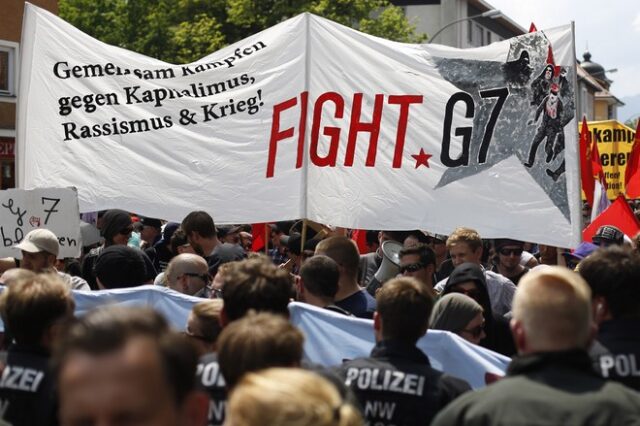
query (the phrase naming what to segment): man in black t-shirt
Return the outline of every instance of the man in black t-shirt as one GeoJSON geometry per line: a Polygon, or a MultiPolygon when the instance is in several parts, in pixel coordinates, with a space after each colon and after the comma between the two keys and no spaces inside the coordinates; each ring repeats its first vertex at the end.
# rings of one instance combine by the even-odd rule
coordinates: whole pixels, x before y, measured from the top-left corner
{"type": "Polygon", "coordinates": [[[196,253],[202,256],[206,259],[209,266],[209,272],[212,278],[216,276],[219,265],[233,261],[241,260],[246,257],[246,254],[240,245],[234,244],[224,243],[219,240],[213,219],[207,212],[201,211],[193,211],[186,216],[181,223],[181,227],[188,239],[189,244],[193,247],[196,253]]]}
{"type": "Polygon", "coordinates": [[[497,262],[492,270],[504,276],[513,282],[517,286],[520,280],[530,269],[520,264],[520,260],[524,249],[524,242],[508,239],[496,239],[494,243],[497,258],[497,262]]]}

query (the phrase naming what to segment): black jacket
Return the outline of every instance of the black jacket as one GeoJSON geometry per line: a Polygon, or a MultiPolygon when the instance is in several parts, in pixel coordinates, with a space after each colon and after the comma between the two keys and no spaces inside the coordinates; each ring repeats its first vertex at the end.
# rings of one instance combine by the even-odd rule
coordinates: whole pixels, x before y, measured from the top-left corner
{"type": "Polygon", "coordinates": [[[462,393],[471,389],[465,381],[442,373],[432,368],[427,356],[416,346],[397,341],[386,340],[378,343],[374,348],[369,358],[361,358],[345,362],[338,370],[339,374],[356,395],[363,410],[365,421],[372,425],[387,425],[404,426],[429,424],[437,412],[462,393]]]}
{"type": "Polygon", "coordinates": [[[604,322],[600,325],[597,342],[595,342],[590,352],[595,368],[606,378],[617,381],[640,392],[640,319],[618,319],[604,322]]]}
{"type": "Polygon", "coordinates": [[[483,425],[534,425],[538,426],[553,425],[640,425],[640,395],[618,383],[603,380],[592,368],[588,354],[582,350],[543,353],[514,358],[507,371],[507,377],[479,391],[463,396],[451,404],[435,418],[433,425],[464,425],[468,426],[483,425]]]}
{"type": "Polygon", "coordinates": [[[209,396],[208,426],[221,426],[224,422],[225,418],[227,397],[226,385],[219,366],[216,353],[209,353],[201,357],[197,366],[196,374],[197,378],[197,383],[199,388],[206,391],[209,396]]]}
{"type": "Polygon", "coordinates": [[[55,395],[49,365],[49,353],[42,348],[13,345],[9,349],[7,359],[0,381],[0,418],[15,426],[25,425],[26,426],[53,425],[57,424],[57,399],[55,395]]]}

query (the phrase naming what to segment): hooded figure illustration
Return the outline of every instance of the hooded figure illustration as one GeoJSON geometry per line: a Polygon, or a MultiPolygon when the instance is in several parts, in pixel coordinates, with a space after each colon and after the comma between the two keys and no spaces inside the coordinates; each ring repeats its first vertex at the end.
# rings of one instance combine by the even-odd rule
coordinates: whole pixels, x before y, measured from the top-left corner
{"type": "Polygon", "coordinates": [[[487,348],[507,356],[512,356],[516,351],[514,343],[510,331],[507,319],[493,313],[486,284],[486,279],[482,267],[475,263],[468,262],[457,266],[451,274],[443,290],[442,295],[453,293],[462,293],[473,299],[482,306],[485,323],[485,331],[486,337],[480,341],[480,346],[487,348]]]}
{"type": "MultiPolygon", "coordinates": [[[[537,150],[541,142],[546,139],[545,147],[546,157],[546,163],[549,163],[555,159],[559,153],[563,151],[565,146],[563,126],[563,104],[558,95],[559,88],[557,84],[553,83],[550,88],[549,94],[537,108],[535,119],[528,124],[532,124],[538,121],[541,113],[543,117],[541,123],[538,128],[530,149],[528,160],[524,165],[527,167],[532,167],[535,161],[537,150]]],[[[554,176],[554,181],[558,178],[554,176]]]]}
{"type": "Polygon", "coordinates": [[[541,73],[533,81],[531,85],[532,90],[533,94],[531,105],[540,105],[540,104],[548,93],[553,80],[554,72],[554,66],[551,64],[547,64],[541,73]]]}

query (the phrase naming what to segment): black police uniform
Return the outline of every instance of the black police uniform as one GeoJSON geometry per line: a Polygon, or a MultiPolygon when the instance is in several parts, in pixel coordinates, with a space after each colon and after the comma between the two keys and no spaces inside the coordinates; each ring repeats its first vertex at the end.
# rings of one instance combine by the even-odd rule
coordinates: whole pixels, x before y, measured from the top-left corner
{"type": "Polygon", "coordinates": [[[32,426],[57,424],[57,401],[53,388],[51,373],[49,367],[49,353],[42,348],[14,344],[10,347],[7,356],[7,363],[3,370],[0,380],[0,418],[14,426],[27,425],[32,426]]]}
{"type": "Polygon", "coordinates": [[[369,358],[361,358],[345,362],[338,370],[346,385],[353,390],[360,403],[366,422],[372,426],[383,426],[390,425],[399,426],[428,425],[436,413],[461,394],[471,389],[465,381],[442,373],[432,368],[427,356],[414,345],[394,340],[387,340],[378,343],[374,348],[369,358]]]}
{"type": "Polygon", "coordinates": [[[590,352],[595,368],[605,378],[617,381],[640,392],[640,333],[640,319],[614,319],[600,324],[597,343],[595,342],[590,352]]]}
{"type": "Polygon", "coordinates": [[[219,366],[216,353],[209,353],[201,357],[197,366],[196,374],[197,378],[197,383],[199,387],[207,392],[209,396],[208,423],[209,426],[220,426],[224,423],[225,417],[227,397],[226,385],[219,366]]]}
{"type": "Polygon", "coordinates": [[[618,383],[606,381],[593,370],[589,356],[583,349],[555,352],[537,353],[514,358],[508,368],[506,377],[476,392],[465,394],[445,408],[433,421],[434,426],[462,425],[469,426],[502,426],[525,425],[547,426],[566,425],[576,426],[581,425],[638,425],[640,421],[640,394],[618,383]]]}

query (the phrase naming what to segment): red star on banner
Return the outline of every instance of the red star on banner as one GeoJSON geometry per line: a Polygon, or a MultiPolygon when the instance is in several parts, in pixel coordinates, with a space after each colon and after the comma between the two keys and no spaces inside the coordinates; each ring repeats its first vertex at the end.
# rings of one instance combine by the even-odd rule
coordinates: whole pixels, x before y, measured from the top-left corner
{"type": "Polygon", "coordinates": [[[423,148],[422,147],[419,154],[413,154],[412,156],[416,161],[415,169],[416,168],[417,169],[420,165],[424,165],[428,168],[430,168],[428,160],[432,157],[432,155],[425,153],[423,148]]]}

